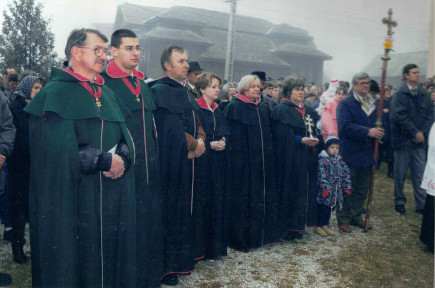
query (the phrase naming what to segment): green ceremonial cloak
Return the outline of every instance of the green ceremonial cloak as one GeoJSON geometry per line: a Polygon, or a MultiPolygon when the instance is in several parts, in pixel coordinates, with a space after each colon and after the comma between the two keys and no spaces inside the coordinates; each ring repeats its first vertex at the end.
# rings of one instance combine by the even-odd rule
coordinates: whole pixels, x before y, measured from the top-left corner
{"type": "Polygon", "coordinates": [[[143,80],[144,74],[134,68],[133,77],[122,71],[112,59],[107,66],[102,74],[106,86],[112,89],[117,97],[125,104],[132,114],[125,121],[134,141],[136,154],[135,169],[135,178],[137,218],[137,253],[137,283],[144,287],[160,287],[160,279],[163,275],[163,239],[160,194],[160,177],[157,136],[154,120],[153,112],[156,108],[150,88],[143,80]]]}
{"type": "MultiPolygon", "coordinates": [[[[71,71],[52,68],[50,81],[24,109],[30,114],[30,143],[31,169],[29,199],[29,213],[32,265],[32,277],[33,287],[136,287],[136,202],[134,188],[134,167],[130,167],[123,177],[113,180],[104,176],[101,171],[93,174],[82,174],[80,168],[79,147],[86,145],[108,152],[124,137],[130,152],[130,158],[134,159],[133,143],[124,121],[129,111],[121,108],[111,90],[102,85],[101,107],[97,109],[96,100],[80,83],[88,80],[71,71]]],[[[97,75],[98,85],[104,81],[97,75]]]]}

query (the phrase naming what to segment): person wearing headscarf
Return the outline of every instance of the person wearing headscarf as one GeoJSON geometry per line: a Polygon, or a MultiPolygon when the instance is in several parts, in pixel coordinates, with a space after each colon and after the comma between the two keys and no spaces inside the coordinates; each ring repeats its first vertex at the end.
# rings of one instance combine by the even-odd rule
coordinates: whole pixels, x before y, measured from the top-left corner
{"type": "Polygon", "coordinates": [[[16,129],[16,134],[13,151],[11,155],[8,159],[9,183],[8,187],[9,189],[10,217],[12,225],[12,241],[11,243],[14,263],[23,264],[27,262],[26,257],[23,251],[25,226],[28,221],[29,213],[28,201],[29,195],[30,162],[29,139],[29,114],[22,110],[39,91],[43,85],[43,80],[35,76],[26,76],[18,85],[16,89],[13,93],[13,100],[9,105],[13,118],[13,122],[16,129]]]}

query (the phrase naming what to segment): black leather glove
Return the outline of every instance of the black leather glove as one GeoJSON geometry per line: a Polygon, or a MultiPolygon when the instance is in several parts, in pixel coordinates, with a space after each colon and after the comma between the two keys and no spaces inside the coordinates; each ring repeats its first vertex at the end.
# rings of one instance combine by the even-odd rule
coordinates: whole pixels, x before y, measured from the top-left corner
{"type": "Polygon", "coordinates": [[[123,139],[121,139],[118,144],[116,149],[115,154],[119,155],[122,159],[124,163],[124,170],[125,168],[124,175],[127,172],[131,165],[131,162],[129,149],[127,144],[125,140],[123,139]]]}
{"type": "Polygon", "coordinates": [[[111,166],[112,158],[111,154],[92,147],[89,145],[84,145],[79,147],[80,167],[82,174],[92,174],[96,173],[100,171],[109,171],[111,166]]]}

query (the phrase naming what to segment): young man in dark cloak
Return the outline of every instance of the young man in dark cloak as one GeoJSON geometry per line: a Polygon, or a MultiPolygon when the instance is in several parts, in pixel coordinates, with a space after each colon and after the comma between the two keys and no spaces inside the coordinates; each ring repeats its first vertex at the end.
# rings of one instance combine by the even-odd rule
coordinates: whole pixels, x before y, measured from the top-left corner
{"type": "Polygon", "coordinates": [[[102,72],[109,53],[106,47],[107,38],[98,31],[89,29],[71,31],[65,50],[68,61],[68,68],[62,69],[52,68],[50,83],[40,91],[24,110],[30,114],[29,129],[31,166],[29,208],[32,267],[32,287],[136,287],[136,202],[134,188],[134,169],[129,169],[133,156],[133,143],[124,121],[129,112],[121,107],[111,89],[103,86],[104,80],[97,74],[102,72]]]}
{"type": "Polygon", "coordinates": [[[271,112],[272,126],[272,131],[277,162],[278,193],[280,206],[281,234],[285,240],[302,239],[302,233],[307,227],[316,226],[317,196],[317,156],[321,150],[322,144],[322,138],[315,126],[320,116],[309,105],[305,106],[303,102],[304,96],[304,79],[293,77],[287,77],[283,83],[282,100],[271,112]]]}
{"type": "Polygon", "coordinates": [[[199,108],[195,100],[190,98],[184,85],[189,66],[187,54],[183,47],[175,46],[170,46],[163,51],[161,58],[161,65],[166,75],[158,80],[149,83],[154,95],[157,108],[155,114],[157,130],[159,134],[158,139],[160,155],[161,194],[164,238],[164,271],[165,275],[162,280],[163,285],[176,285],[178,281],[178,274],[187,274],[193,270],[194,263],[193,259],[199,256],[192,253],[191,236],[191,217],[194,208],[192,203],[194,187],[193,187],[195,171],[193,164],[195,158],[201,157],[205,150],[204,140],[205,134],[198,120],[197,112],[199,108]]]}
{"type": "Polygon", "coordinates": [[[111,39],[111,51],[114,58],[108,64],[102,74],[106,85],[114,91],[119,100],[123,102],[132,114],[125,121],[134,141],[136,158],[134,165],[135,175],[137,226],[137,278],[137,282],[142,287],[160,287],[160,279],[163,274],[163,261],[161,205],[160,200],[160,177],[157,136],[153,113],[156,108],[151,90],[144,81],[145,74],[136,69],[140,58],[140,46],[137,36],[132,30],[120,29],[113,33],[111,39]]]}

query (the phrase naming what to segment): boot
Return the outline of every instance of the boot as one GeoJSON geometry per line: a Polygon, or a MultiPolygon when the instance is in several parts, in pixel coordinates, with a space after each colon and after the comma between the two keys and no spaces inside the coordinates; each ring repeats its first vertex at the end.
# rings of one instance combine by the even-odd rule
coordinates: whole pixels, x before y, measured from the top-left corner
{"type": "Polygon", "coordinates": [[[20,242],[22,241],[14,241],[11,243],[13,255],[13,261],[19,264],[25,264],[27,261],[26,257],[23,250],[23,244],[20,242]]]}
{"type": "Polygon", "coordinates": [[[387,161],[388,167],[388,171],[387,173],[388,177],[394,179],[394,170],[393,166],[394,168],[393,162],[389,161],[388,163],[387,161]]]}
{"type": "Polygon", "coordinates": [[[329,235],[320,227],[316,226],[314,229],[314,232],[320,236],[322,237],[326,237],[329,235]]]}
{"type": "Polygon", "coordinates": [[[324,225],[323,227],[322,225],[322,229],[329,235],[327,236],[334,236],[334,232],[328,225],[324,225]]]}

